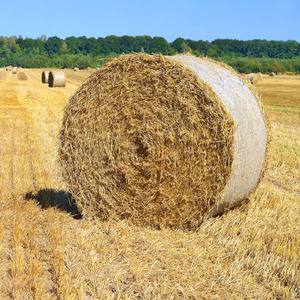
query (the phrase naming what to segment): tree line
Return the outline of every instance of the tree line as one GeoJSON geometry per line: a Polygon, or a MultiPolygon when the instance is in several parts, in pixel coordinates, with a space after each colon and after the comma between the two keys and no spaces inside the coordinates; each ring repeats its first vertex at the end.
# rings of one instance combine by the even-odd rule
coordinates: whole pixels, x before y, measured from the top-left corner
{"type": "Polygon", "coordinates": [[[11,65],[28,68],[43,68],[47,67],[70,68],[78,67],[83,68],[101,66],[106,58],[116,57],[121,54],[144,51],[146,53],[160,53],[166,55],[173,55],[177,53],[191,53],[197,56],[207,56],[217,60],[221,60],[230,65],[238,71],[242,73],[257,72],[289,72],[300,73],[300,43],[291,40],[287,41],[278,41],[256,40],[245,41],[229,39],[217,39],[211,42],[199,40],[195,41],[188,39],[178,38],[174,41],[170,43],[162,37],[138,36],[125,36],[119,37],[112,35],[104,38],[88,38],[84,36],[78,37],[67,37],[65,40],[55,36],[47,38],[45,35],[35,39],[11,36],[7,37],[0,36],[0,67],[11,65]]]}

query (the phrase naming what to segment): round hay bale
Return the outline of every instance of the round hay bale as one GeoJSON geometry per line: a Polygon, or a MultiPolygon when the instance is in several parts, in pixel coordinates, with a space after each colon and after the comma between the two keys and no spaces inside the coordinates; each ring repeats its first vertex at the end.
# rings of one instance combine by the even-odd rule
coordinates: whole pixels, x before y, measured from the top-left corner
{"type": "Polygon", "coordinates": [[[0,68],[0,72],[4,71],[4,69],[2,68],[0,68]]]}
{"type": "Polygon", "coordinates": [[[87,67],[87,70],[90,71],[91,69],[91,67],[87,67]]]}
{"type": "Polygon", "coordinates": [[[282,72],[278,72],[277,75],[281,76],[282,74],[283,76],[282,72]]]}
{"type": "Polygon", "coordinates": [[[51,71],[49,72],[49,76],[48,81],[49,87],[65,87],[66,85],[66,81],[64,72],[60,70],[55,70],[57,71],[51,71]]]}
{"type": "Polygon", "coordinates": [[[5,80],[6,78],[6,72],[5,71],[1,71],[0,69],[0,80],[5,80]]]}
{"type": "Polygon", "coordinates": [[[269,75],[270,77],[274,77],[276,75],[274,74],[276,73],[273,72],[269,73],[269,75]]]}
{"type": "Polygon", "coordinates": [[[12,71],[13,67],[12,69],[12,66],[8,66],[7,68],[6,66],[6,71],[12,71]]]}
{"type": "Polygon", "coordinates": [[[262,83],[262,73],[250,73],[247,78],[253,85],[257,85],[262,83]]]}
{"type": "Polygon", "coordinates": [[[23,81],[28,80],[28,74],[27,73],[22,71],[23,72],[19,72],[17,76],[17,79],[23,81]]]}
{"type": "Polygon", "coordinates": [[[63,175],[84,216],[105,219],[131,219],[135,224],[159,227],[164,226],[186,228],[197,228],[206,217],[217,215],[241,202],[252,190],[259,181],[266,149],[267,137],[265,122],[256,98],[247,86],[233,70],[218,63],[205,59],[182,55],[170,57],[142,54],[124,55],[107,63],[98,71],[91,75],[70,99],[65,108],[62,128],[60,134],[60,158],[63,175]]]}
{"type": "Polygon", "coordinates": [[[42,83],[48,83],[49,79],[49,72],[51,71],[46,71],[48,70],[42,72],[41,80],[42,78],[42,83]]]}
{"type": "Polygon", "coordinates": [[[77,71],[79,71],[79,69],[80,68],[76,67],[74,69],[75,73],[77,71]]]}
{"type": "Polygon", "coordinates": [[[17,67],[14,67],[12,70],[12,74],[17,74],[17,67]]]}

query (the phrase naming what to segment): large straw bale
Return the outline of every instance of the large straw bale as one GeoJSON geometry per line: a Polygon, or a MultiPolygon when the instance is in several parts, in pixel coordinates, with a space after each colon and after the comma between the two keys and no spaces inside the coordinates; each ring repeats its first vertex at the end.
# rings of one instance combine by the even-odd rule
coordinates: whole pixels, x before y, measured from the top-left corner
{"type": "Polygon", "coordinates": [[[93,73],[75,93],[65,107],[63,123],[60,135],[60,157],[63,175],[83,214],[88,217],[98,217],[102,219],[130,219],[136,224],[158,227],[165,226],[187,228],[197,228],[206,217],[218,214],[242,201],[252,190],[259,180],[264,159],[267,139],[265,122],[256,98],[247,86],[233,70],[212,61],[189,56],[180,56],[166,57],[159,55],[136,54],[122,56],[106,64],[98,71],[93,73]]]}
{"type": "Polygon", "coordinates": [[[49,87],[65,87],[66,83],[65,75],[63,71],[61,70],[57,70],[55,71],[50,71],[49,74],[49,80],[48,78],[49,87]]]}
{"type": "Polygon", "coordinates": [[[49,79],[49,75],[50,71],[46,70],[42,72],[42,77],[41,75],[42,83],[48,83],[49,79]]]}
{"type": "Polygon", "coordinates": [[[28,74],[27,73],[22,71],[23,72],[20,72],[18,73],[17,78],[18,80],[22,80],[23,81],[28,80],[28,74]]]}
{"type": "Polygon", "coordinates": [[[12,72],[12,74],[17,74],[17,67],[13,67],[12,72]]]}
{"type": "Polygon", "coordinates": [[[0,71],[0,80],[5,80],[6,78],[6,72],[4,71],[0,71]]]}

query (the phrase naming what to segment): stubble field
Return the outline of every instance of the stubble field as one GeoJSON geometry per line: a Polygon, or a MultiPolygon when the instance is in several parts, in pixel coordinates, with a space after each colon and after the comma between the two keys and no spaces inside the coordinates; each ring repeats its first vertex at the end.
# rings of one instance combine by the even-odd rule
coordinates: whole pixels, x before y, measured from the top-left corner
{"type": "Polygon", "coordinates": [[[263,77],[263,83],[256,88],[261,95],[268,121],[271,139],[267,155],[268,165],[263,180],[242,206],[227,212],[223,216],[205,221],[197,231],[172,230],[167,228],[159,230],[134,226],[127,222],[103,222],[81,218],[75,205],[68,204],[71,197],[60,175],[60,169],[57,159],[58,134],[61,124],[64,106],[69,98],[89,75],[90,71],[65,70],[67,84],[65,88],[50,88],[41,82],[41,69],[28,69],[29,81],[18,81],[16,75],[6,71],[7,78],[0,81],[0,299],[300,299],[300,76],[289,76],[263,77]]]}

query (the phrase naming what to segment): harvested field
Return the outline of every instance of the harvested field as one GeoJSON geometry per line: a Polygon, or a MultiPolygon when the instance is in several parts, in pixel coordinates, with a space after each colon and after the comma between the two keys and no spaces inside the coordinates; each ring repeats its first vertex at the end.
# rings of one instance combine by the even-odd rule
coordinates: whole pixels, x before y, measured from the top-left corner
{"type": "Polygon", "coordinates": [[[90,74],[86,69],[75,73],[73,69],[64,70],[66,77],[66,88],[50,89],[41,83],[41,69],[24,69],[31,81],[19,81],[9,71],[5,80],[0,81],[0,279],[0,299],[247,299],[299,299],[300,247],[300,163],[300,76],[290,76],[270,77],[264,74],[262,82],[257,88],[262,95],[265,110],[269,120],[272,139],[268,152],[268,167],[260,184],[244,204],[218,217],[206,220],[196,231],[162,228],[158,230],[151,228],[134,226],[127,221],[106,221],[82,219],[75,204],[68,204],[71,197],[61,175],[58,162],[58,136],[62,123],[63,109],[68,100],[90,74]]]}
{"type": "Polygon", "coordinates": [[[4,71],[0,71],[0,80],[5,80],[6,78],[6,72],[4,71]]]}

